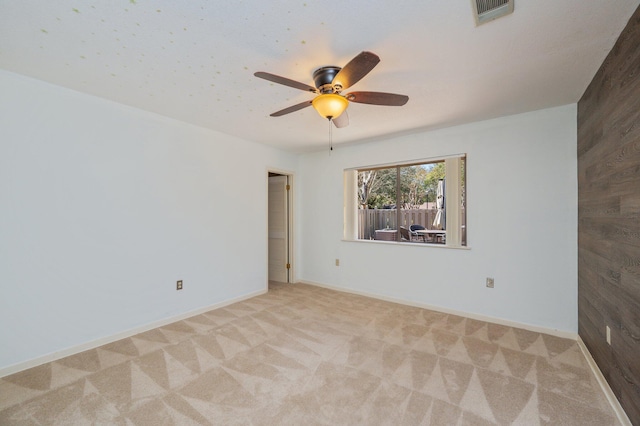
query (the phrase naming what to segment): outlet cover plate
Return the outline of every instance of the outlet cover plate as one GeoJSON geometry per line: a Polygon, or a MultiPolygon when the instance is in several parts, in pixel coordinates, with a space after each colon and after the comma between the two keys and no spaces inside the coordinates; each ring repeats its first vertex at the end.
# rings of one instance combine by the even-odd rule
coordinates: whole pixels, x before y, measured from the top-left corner
{"type": "Polygon", "coordinates": [[[489,288],[494,288],[494,278],[487,277],[486,280],[486,287],[489,288]]]}

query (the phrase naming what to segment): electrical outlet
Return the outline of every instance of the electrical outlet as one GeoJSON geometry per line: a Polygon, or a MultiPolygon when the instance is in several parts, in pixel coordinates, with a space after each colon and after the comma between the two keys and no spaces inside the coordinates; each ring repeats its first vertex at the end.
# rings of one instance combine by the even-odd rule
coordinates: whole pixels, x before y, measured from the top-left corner
{"type": "Polygon", "coordinates": [[[178,290],[182,290],[183,288],[183,282],[182,280],[178,280],[177,283],[176,289],[178,290]]]}
{"type": "Polygon", "coordinates": [[[335,266],[340,266],[340,262],[339,259],[335,259],[335,266]]]}
{"type": "Polygon", "coordinates": [[[606,340],[609,345],[611,345],[611,334],[610,327],[608,326],[606,326],[606,340]]]}
{"type": "Polygon", "coordinates": [[[489,288],[494,288],[494,278],[487,277],[486,280],[486,287],[489,288]]]}

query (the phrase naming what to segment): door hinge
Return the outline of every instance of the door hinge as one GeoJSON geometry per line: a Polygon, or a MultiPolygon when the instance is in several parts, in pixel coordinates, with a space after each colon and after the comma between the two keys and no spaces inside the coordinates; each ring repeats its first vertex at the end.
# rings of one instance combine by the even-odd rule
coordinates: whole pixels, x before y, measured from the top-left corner
{"type": "Polygon", "coordinates": [[[286,269],[290,269],[291,267],[290,263],[287,263],[286,265],[286,269]]]}
{"type": "Polygon", "coordinates": [[[286,187],[287,192],[289,189],[290,191],[290,187],[291,188],[289,184],[287,184],[286,187]]]}

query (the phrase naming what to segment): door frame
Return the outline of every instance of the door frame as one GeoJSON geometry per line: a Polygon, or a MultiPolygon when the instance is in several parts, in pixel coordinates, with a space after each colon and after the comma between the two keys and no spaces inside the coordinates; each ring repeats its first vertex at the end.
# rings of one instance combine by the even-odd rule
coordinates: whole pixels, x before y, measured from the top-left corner
{"type": "Polygon", "coordinates": [[[287,237],[288,263],[291,265],[289,269],[287,283],[292,284],[296,282],[295,266],[294,235],[294,173],[291,171],[269,167],[266,171],[266,176],[265,183],[267,196],[266,199],[266,214],[265,218],[266,234],[267,237],[265,242],[267,255],[265,260],[267,273],[266,282],[266,286],[268,290],[269,274],[268,275],[269,262],[269,256],[268,219],[269,210],[268,206],[269,200],[269,173],[287,176],[287,183],[291,189],[287,191],[287,237]]]}

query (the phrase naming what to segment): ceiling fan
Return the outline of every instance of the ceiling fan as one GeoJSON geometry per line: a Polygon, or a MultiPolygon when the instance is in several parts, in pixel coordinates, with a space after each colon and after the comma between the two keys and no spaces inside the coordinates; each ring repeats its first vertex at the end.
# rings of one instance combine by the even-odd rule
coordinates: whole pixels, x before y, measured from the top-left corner
{"type": "Polygon", "coordinates": [[[363,78],[380,62],[380,58],[374,53],[363,51],[355,57],[342,68],[335,66],[324,66],[314,71],[313,76],[315,87],[273,74],[264,72],[255,72],[254,76],[273,82],[317,94],[314,99],[300,103],[270,114],[274,118],[297,111],[312,105],[321,116],[333,122],[336,127],[340,128],[348,125],[349,121],[346,109],[350,102],[376,105],[393,106],[401,106],[407,103],[409,96],[391,93],[358,91],[342,95],[342,91],[347,89],[363,78]]]}

